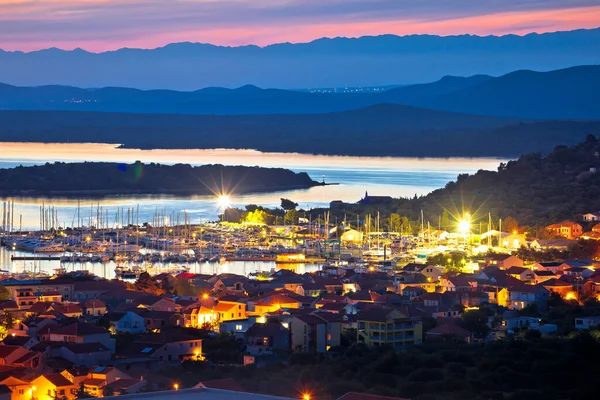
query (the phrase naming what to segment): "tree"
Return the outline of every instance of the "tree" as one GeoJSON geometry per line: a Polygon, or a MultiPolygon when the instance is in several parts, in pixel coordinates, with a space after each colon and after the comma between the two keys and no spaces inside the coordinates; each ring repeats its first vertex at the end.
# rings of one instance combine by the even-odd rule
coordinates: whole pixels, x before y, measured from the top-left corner
{"type": "Polygon", "coordinates": [[[261,224],[266,224],[269,217],[268,213],[265,211],[261,209],[256,209],[256,210],[248,212],[243,220],[248,223],[261,224]]]}
{"type": "Polygon", "coordinates": [[[10,300],[11,294],[10,290],[3,285],[0,285],[0,301],[10,300]]]}
{"type": "Polygon", "coordinates": [[[161,288],[156,280],[146,272],[142,272],[134,285],[136,290],[158,295],[164,294],[164,290],[161,288]]]}
{"type": "Polygon", "coordinates": [[[508,216],[504,221],[504,227],[506,231],[511,233],[514,232],[518,232],[519,230],[519,224],[517,220],[510,216],[508,216]]]}
{"type": "Polygon", "coordinates": [[[93,396],[92,396],[85,391],[85,388],[83,382],[81,382],[75,394],[75,399],[86,399],[93,398],[93,396]]]}
{"type": "Polygon", "coordinates": [[[399,214],[395,213],[391,213],[390,216],[390,231],[391,231],[395,232],[400,230],[401,224],[401,218],[399,214]]]}
{"type": "Polygon", "coordinates": [[[448,210],[444,208],[444,209],[441,216],[441,229],[448,231],[450,230],[450,216],[448,210]]]}
{"type": "Polygon", "coordinates": [[[475,334],[476,337],[483,338],[488,334],[490,330],[489,326],[487,325],[488,321],[488,317],[484,310],[473,310],[465,312],[462,316],[462,320],[458,320],[458,325],[467,330],[475,334]]]}
{"type": "Polygon", "coordinates": [[[298,203],[297,203],[285,198],[281,198],[281,208],[286,211],[294,210],[298,207],[298,203]]]}
{"type": "Polygon", "coordinates": [[[295,209],[291,209],[287,211],[284,218],[285,223],[295,224],[298,220],[298,213],[295,209]]]}

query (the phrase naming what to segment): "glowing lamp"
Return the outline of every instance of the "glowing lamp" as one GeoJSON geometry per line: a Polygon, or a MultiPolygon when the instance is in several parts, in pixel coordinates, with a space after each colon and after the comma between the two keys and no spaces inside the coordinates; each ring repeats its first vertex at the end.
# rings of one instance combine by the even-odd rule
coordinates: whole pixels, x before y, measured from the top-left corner
{"type": "Polygon", "coordinates": [[[230,200],[228,195],[220,195],[217,200],[219,206],[224,209],[228,208],[230,204],[230,200]]]}
{"type": "Polygon", "coordinates": [[[461,220],[460,222],[459,220],[458,228],[459,232],[467,234],[470,230],[470,224],[469,220],[461,220]]]}
{"type": "Polygon", "coordinates": [[[174,390],[176,390],[176,392],[179,388],[179,384],[177,383],[176,382],[173,386],[174,390]]]}

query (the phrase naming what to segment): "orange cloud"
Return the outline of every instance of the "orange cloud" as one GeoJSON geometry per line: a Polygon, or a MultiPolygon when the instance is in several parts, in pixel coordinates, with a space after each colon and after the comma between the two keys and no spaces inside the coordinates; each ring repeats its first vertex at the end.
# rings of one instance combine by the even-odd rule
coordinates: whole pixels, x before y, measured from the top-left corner
{"type": "MultiPolygon", "coordinates": [[[[584,28],[597,28],[600,24],[600,6],[553,10],[541,10],[510,12],[460,18],[428,20],[424,19],[389,20],[357,22],[313,22],[274,20],[268,24],[255,24],[250,20],[244,23],[222,23],[202,28],[191,28],[187,25],[178,26],[168,25],[141,28],[136,26],[134,20],[128,27],[116,28],[116,33],[110,36],[79,33],[60,38],[34,33],[25,34],[11,42],[5,40],[1,47],[7,50],[31,50],[54,46],[66,49],[80,47],[92,51],[103,51],[126,47],[155,48],[169,43],[186,41],[212,43],[222,45],[240,45],[251,44],[264,45],[283,42],[306,42],[317,38],[341,36],[354,37],[369,35],[392,34],[402,35],[411,34],[427,34],[452,35],[469,33],[474,35],[539,33],[584,28]]],[[[0,10],[2,5],[32,7],[32,2],[17,0],[0,0],[0,10]]],[[[92,4],[94,0],[80,1],[80,3],[92,4]]]]}

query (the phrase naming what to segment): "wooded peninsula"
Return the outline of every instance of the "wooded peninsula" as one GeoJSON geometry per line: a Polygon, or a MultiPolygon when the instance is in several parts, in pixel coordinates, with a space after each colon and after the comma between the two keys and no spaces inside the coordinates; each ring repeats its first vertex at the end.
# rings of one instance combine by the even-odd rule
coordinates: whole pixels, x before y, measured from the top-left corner
{"type": "Polygon", "coordinates": [[[132,164],[88,162],[80,163],[50,163],[40,166],[17,167],[10,169],[0,169],[0,195],[23,196],[39,195],[48,196],[75,196],[86,195],[91,196],[149,194],[206,195],[218,195],[232,191],[236,193],[267,192],[309,188],[320,184],[311,179],[306,172],[296,173],[288,169],[235,166],[212,165],[192,166],[187,164],[165,165],[152,163],[145,164],[138,161],[132,164]]]}

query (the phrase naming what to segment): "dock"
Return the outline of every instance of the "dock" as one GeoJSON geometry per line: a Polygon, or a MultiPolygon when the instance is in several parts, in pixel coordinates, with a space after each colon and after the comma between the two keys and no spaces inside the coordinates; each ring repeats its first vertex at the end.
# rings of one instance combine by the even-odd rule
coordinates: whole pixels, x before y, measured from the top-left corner
{"type": "Polygon", "coordinates": [[[60,261],[60,256],[54,256],[50,255],[46,256],[17,256],[11,255],[11,261],[60,261]]]}

